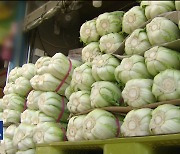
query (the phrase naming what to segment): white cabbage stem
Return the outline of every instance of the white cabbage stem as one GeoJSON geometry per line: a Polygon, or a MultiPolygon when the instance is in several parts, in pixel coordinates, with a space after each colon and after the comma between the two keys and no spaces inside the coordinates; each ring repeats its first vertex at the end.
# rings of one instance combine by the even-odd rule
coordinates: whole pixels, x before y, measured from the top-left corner
{"type": "Polygon", "coordinates": [[[119,13],[104,13],[100,15],[99,15],[96,21],[96,27],[97,31],[101,37],[102,36],[110,33],[115,33],[120,31],[122,26],[121,19],[119,15],[116,15],[119,13]]]}
{"type": "Polygon", "coordinates": [[[18,126],[16,124],[12,124],[8,127],[7,128],[5,132],[4,131],[5,136],[11,139],[13,139],[14,133],[16,130],[18,126]]]}
{"type": "Polygon", "coordinates": [[[66,132],[67,138],[69,141],[79,141],[84,140],[83,133],[82,134],[83,128],[83,121],[85,117],[85,115],[81,115],[79,116],[75,116],[70,119],[68,123],[67,134],[66,132]]]}
{"type": "Polygon", "coordinates": [[[125,53],[128,55],[132,55],[136,54],[140,55],[144,55],[144,52],[150,48],[151,46],[151,45],[148,38],[147,33],[146,34],[145,29],[137,29],[135,30],[134,30],[130,36],[126,39],[125,44],[125,53]]]}
{"type": "Polygon", "coordinates": [[[15,68],[11,70],[8,77],[8,81],[9,83],[14,82],[15,82],[15,80],[21,76],[21,72],[20,74],[21,70],[21,67],[15,67],[15,68]]]}
{"type": "Polygon", "coordinates": [[[35,148],[35,144],[33,140],[33,131],[35,127],[33,125],[21,123],[16,130],[14,134],[13,141],[14,146],[18,148],[18,150],[22,150],[22,151],[35,148]]]}
{"type": "Polygon", "coordinates": [[[50,63],[51,57],[50,57],[45,56],[41,57],[36,61],[35,66],[37,70],[37,74],[40,75],[47,73],[48,73],[48,66],[50,63]]]}
{"type": "Polygon", "coordinates": [[[5,87],[4,88],[3,92],[5,95],[10,94],[15,92],[15,84],[13,83],[7,83],[5,87]]]}
{"type": "Polygon", "coordinates": [[[103,55],[102,54],[100,51],[99,47],[99,43],[97,42],[92,42],[86,46],[82,49],[82,61],[85,62],[92,62],[95,57],[99,55],[103,55]]]}
{"type": "Polygon", "coordinates": [[[72,113],[79,113],[90,109],[91,108],[90,93],[89,91],[77,91],[79,92],[75,92],[71,94],[69,101],[67,104],[67,106],[68,110],[72,113]]]}
{"type": "Polygon", "coordinates": [[[2,148],[4,149],[4,153],[7,154],[15,154],[17,150],[17,148],[13,146],[13,144],[12,139],[9,138],[5,136],[1,144],[2,148]]]}
{"type": "Polygon", "coordinates": [[[35,115],[36,111],[28,109],[27,109],[22,113],[21,114],[21,123],[30,124],[34,123],[33,122],[32,117],[35,115]]]}
{"type": "Polygon", "coordinates": [[[144,55],[146,64],[147,66],[147,70],[150,71],[148,72],[154,76],[163,71],[169,68],[176,69],[180,70],[180,53],[170,49],[164,47],[156,46],[154,47],[153,47],[147,51],[146,51],[144,55]]]}
{"type": "Polygon", "coordinates": [[[168,12],[173,11],[175,10],[175,6],[173,1],[141,1],[141,7],[144,8],[145,8],[145,14],[147,18],[147,19],[151,19],[161,14],[168,12]]]}
{"type": "Polygon", "coordinates": [[[179,124],[180,118],[180,108],[177,106],[176,106],[169,104],[165,104],[160,106],[153,110],[152,114],[152,118],[150,124],[150,129],[151,133],[156,135],[159,134],[164,134],[179,133],[180,131],[180,122],[179,124]]]}
{"type": "Polygon", "coordinates": [[[125,118],[123,123],[121,127],[121,132],[123,136],[145,136],[150,135],[149,126],[149,124],[151,119],[151,115],[152,109],[144,108],[143,109],[133,110],[129,112],[128,113],[125,118]]]}
{"type": "Polygon", "coordinates": [[[28,79],[29,81],[36,73],[36,69],[34,64],[30,63],[26,64],[25,63],[22,67],[21,72],[22,70],[22,76],[28,79]]]}
{"type": "Polygon", "coordinates": [[[40,124],[38,123],[49,122],[56,122],[56,119],[47,115],[40,111],[36,111],[34,115],[32,116],[31,121],[32,119],[32,124],[35,125],[40,124]]]}
{"type": "Polygon", "coordinates": [[[92,74],[95,80],[98,81],[102,80],[109,81],[115,81],[115,78],[114,73],[115,69],[120,63],[118,59],[109,54],[105,54],[101,56],[98,56],[93,60],[92,65],[92,74]]]}
{"type": "Polygon", "coordinates": [[[152,45],[160,45],[164,43],[170,42],[180,38],[180,32],[176,24],[174,23],[170,20],[164,17],[155,17],[150,23],[146,25],[146,29],[149,40],[152,45]]]}
{"type": "Polygon", "coordinates": [[[124,100],[124,102],[128,104],[129,106],[136,107],[140,107],[147,104],[154,103],[156,102],[156,99],[154,95],[153,96],[151,89],[152,91],[153,80],[149,79],[133,79],[129,81],[128,81],[125,86],[124,90],[122,92],[122,96],[124,100]]]}
{"type": "Polygon", "coordinates": [[[70,62],[66,56],[61,53],[57,53],[51,58],[50,63],[48,66],[48,70],[50,74],[51,74],[55,77],[60,80],[63,80],[68,72],[69,71],[68,77],[67,78],[65,82],[68,84],[70,83],[72,74],[73,72],[73,67],[69,64],[72,64],[72,62],[70,62]]]}
{"type": "Polygon", "coordinates": [[[44,92],[40,97],[38,102],[39,110],[47,115],[56,119],[56,121],[61,114],[62,114],[61,119],[59,120],[66,122],[67,122],[68,116],[69,116],[66,104],[67,104],[67,99],[53,92],[44,92]]]}
{"type": "Polygon", "coordinates": [[[25,100],[23,97],[21,97],[18,95],[14,93],[6,95],[3,97],[3,101],[2,103],[4,104],[2,104],[5,109],[18,110],[16,111],[22,112],[24,108],[25,100]]]}
{"type": "Polygon", "coordinates": [[[180,70],[179,70],[168,69],[164,71],[155,76],[153,85],[152,90],[153,94],[154,94],[158,101],[164,101],[168,100],[179,99],[180,97],[180,70]]]}
{"type": "Polygon", "coordinates": [[[38,91],[32,90],[29,94],[27,98],[27,107],[30,109],[34,110],[38,110],[39,109],[38,106],[38,101],[40,96],[43,92],[42,91],[38,91]]]}
{"type": "Polygon", "coordinates": [[[92,71],[91,64],[89,63],[85,63],[75,69],[72,76],[71,87],[72,87],[74,91],[85,90],[90,90],[91,88],[91,86],[95,81],[92,75],[92,71]]]}
{"type": "Polygon", "coordinates": [[[144,10],[139,6],[135,6],[132,8],[124,14],[122,23],[122,27],[123,31],[127,33],[128,34],[132,33],[134,30],[138,28],[147,21],[146,16],[145,18],[144,10]]]}
{"type": "Polygon", "coordinates": [[[14,87],[14,93],[16,93],[21,96],[26,97],[32,88],[29,80],[24,77],[18,77],[20,78],[16,79],[14,87]]]}
{"type": "Polygon", "coordinates": [[[90,98],[91,102],[91,106],[94,108],[104,107],[109,106],[119,106],[120,104],[120,99],[122,98],[121,93],[121,91],[119,87],[114,83],[106,81],[98,81],[100,82],[95,82],[92,86],[90,98]]]}
{"type": "Polygon", "coordinates": [[[61,124],[49,122],[44,122],[46,123],[39,123],[34,130],[34,133],[33,138],[34,142],[39,144],[40,143],[47,143],[58,142],[63,141],[65,136],[65,131],[64,133],[60,125],[61,124]]]}
{"type": "Polygon", "coordinates": [[[15,123],[15,124],[20,122],[20,116],[21,112],[13,110],[5,109],[3,112],[2,117],[4,124],[15,123]]]}
{"type": "Polygon", "coordinates": [[[40,91],[38,90],[43,91],[50,91],[55,92],[56,90],[58,94],[64,95],[65,91],[65,90],[68,86],[68,84],[66,82],[62,85],[60,89],[57,89],[61,82],[61,81],[54,77],[53,75],[46,73],[47,74],[39,75],[35,75],[30,81],[33,88],[35,90],[40,91]]]}
{"type": "Polygon", "coordinates": [[[123,35],[118,33],[111,33],[106,35],[105,35],[100,38],[100,42],[99,47],[101,51],[101,52],[106,53],[114,53],[120,46],[124,39],[123,35]]]}
{"type": "Polygon", "coordinates": [[[92,111],[84,118],[83,131],[83,135],[86,140],[91,140],[104,139],[113,138],[119,135],[120,134],[117,134],[119,127],[118,129],[117,121],[116,117],[112,114],[111,113],[104,110],[98,109],[96,109],[92,111]]]}
{"type": "Polygon", "coordinates": [[[80,31],[80,39],[86,44],[90,43],[91,42],[97,42],[99,39],[99,34],[97,33],[96,26],[96,20],[91,20],[86,22],[81,26],[80,31]]]}
{"type": "Polygon", "coordinates": [[[121,83],[121,82],[125,84],[126,83],[130,80],[132,79],[145,78],[145,79],[147,78],[151,78],[151,76],[148,71],[145,64],[145,60],[144,57],[143,57],[139,55],[134,55],[129,58],[125,58],[123,59],[118,67],[116,67],[115,72],[115,77],[118,82],[121,83]]]}

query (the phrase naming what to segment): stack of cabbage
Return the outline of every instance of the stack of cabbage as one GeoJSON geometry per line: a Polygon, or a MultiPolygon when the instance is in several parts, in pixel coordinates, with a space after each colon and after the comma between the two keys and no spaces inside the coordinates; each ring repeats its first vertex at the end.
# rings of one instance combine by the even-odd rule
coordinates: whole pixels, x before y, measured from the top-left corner
{"type": "MultiPolygon", "coordinates": [[[[124,105],[122,103],[122,97],[126,105],[137,108],[147,104],[153,103],[159,101],[171,100],[180,98],[180,91],[179,87],[180,81],[180,54],[178,52],[161,46],[162,44],[176,40],[180,38],[180,32],[178,26],[170,20],[163,17],[155,17],[158,15],[167,12],[175,10],[175,3],[170,1],[149,2],[141,2],[141,6],[135,6],[123,15],[123,13],[118,11],[110,13],[105,13],[92,20],[85,23],[81,26],[80,33],[81,40],[88,45],[82,49],[82,60],[85,63],[75,69],[72,76],[72,80],[70,85],[66,90],[65,94],[69,101],[67,105],[69,111],[73,114],[81,113],[87,110],[95,109],[87,115],[77,116],[71,118],[68,124],[67,134],[68,140],[72,141],[81,140],[102,139],[116,137],[115,133],[110,136],[109,129],[109,122],[113,125],[111,120],[107,117],[99,118],[102,112],[108,112],[93,108],[124,105]],[[119,22],[118,17],[122,20],[122,31],[130,35],[125,41],[125,52],[128,58],[124,58],[121,62],[110,54],[117,50],[119,46],[115,44],[123,42],[115,36],[121,29],[121,22],[119,22]],[[138,28],[144,24],[147,20],[147,19],[155,18],[150,23],[146,25],[146,29],[138,28]],[[117,42],[112,45],[113,38],[115,38],[117,42]],[[101,35],[100,44],[96,43],[101,35]],[[105,133],[102,134],[101,129],[105,129],[105,133]],[[101,55],[100,51],[106,53],[101,55]],[[153,7],[157,12],[153,11],[153,7]],[[107,123],[107,126],[103,126],[107,123]],[[104,40],[105,44],[102,43],[104,40]]],[[[141,109],[136,113],[130,112],[126,117],[124,121],[133,115],[134,119],[128,123],[129,128],[136,132],[134,136],[148,135],[146,130],[135,130],[136,125],[148,128],[149,132],[149,124],[151,117],[151,109],[141,109]],[[143,117],[143,123],[138,123],[143,117]]],[[[122,132],[127,136],[132,136],[130,132],[124,133],[127,128],[121,128],[122,132]]]]}
{"type": "Polygon", "coordinates": [[[68,59],[67,57],[60,53],[56,53],[53,57],[42,57],[34,64],[37,70],[37,74],[30,80],[33,90],[29,94],[27,98],[27,110],[24,111],[21,116],[21,122],[24,123],[20,125],[21,127],[18,133],[21,133],[24,128],[28,128],[29,132],[23,132],[31,134],[30,140],[25,147],[28,149],[35,148],[35,143],[48,143],[61,141],[65,140],[65,132],[67,120],[69,116],[69,112],[67,109],[67,100],[64,95],[65,95],[65,90],[68,86],[70,84],[72,73],[75,68],[81,64],[79,61],[73,60],[68,59]]]}
{"type": "Polygon", "coordinates": [[[82,61],[85,62],[92,62],[95,57],[104,53],[114,53],[120,46],[124,39],[124,37],[122,31],[122,20],[124,13],[123,11],[114,11],[116,12],[104,13],[100,15],[95,19],[88,21],[83,24],[80,29],[80,38],[82,42],[86,45],[83,49],[82,52],[82,61]]]}
{"type": "Polygon", "coordinates": [[[0,102],[0,106],[3,110],[2,117],[3,123],[6,125],[11,125],[6,129],[5,133],[4,138],[2,142],[2,146],[4,150],[5,153],[10,154],[14,154],[18,149],[18,147],[13,143],[13,139],[15,131],[20,122],[21,113],[24,111],[26,102],[26,98],[28,94],[32,88],[29,80],[36,74],[36,69],[34,65],[29,63],[25,64],[21,67],[15,67],[10,73],[8,77],[8,82],[5,87],[4,90],[4,94],[5,94],[3,98],[0,102]]]}
{"type": "Polygon", "coordinates": [[[153,110],[148,108],[144,108],[130,111],[126,116],[123,123],[121,127],[121,130],[122,136],[139,136],[156,135],[165,134],[180,133],[180,122],[179,124],[180,118],[180,107],[173,105],[169,104],[159,105],[156,109],[153,110]]]}

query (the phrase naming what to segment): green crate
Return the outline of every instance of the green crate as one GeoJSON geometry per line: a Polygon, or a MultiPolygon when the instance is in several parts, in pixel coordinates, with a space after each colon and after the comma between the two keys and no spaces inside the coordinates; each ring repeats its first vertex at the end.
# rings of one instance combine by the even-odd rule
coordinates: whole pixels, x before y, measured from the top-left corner
{"type": "Polygon", "coordinates": [[[140,137],[122,138],[103,140],[86,141],[76,142],[60,142],[48,144],[38,144],[36,148],[36,154],[180,154],[180,134],[173,134],[171,135],[152,136],[144,137],[140,137]]]}

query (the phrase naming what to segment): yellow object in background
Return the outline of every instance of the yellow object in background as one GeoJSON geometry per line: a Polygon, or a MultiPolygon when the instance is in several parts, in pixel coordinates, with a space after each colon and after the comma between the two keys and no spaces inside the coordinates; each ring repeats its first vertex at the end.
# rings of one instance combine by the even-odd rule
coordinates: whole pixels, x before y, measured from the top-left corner
{"type": "Polygon", "coordinates": [[[13,12],[13,10],[9,7],[8,6],[8,5],[1,1],[0,4],[0,20],[4,20],[11,17],[13,12]]]}

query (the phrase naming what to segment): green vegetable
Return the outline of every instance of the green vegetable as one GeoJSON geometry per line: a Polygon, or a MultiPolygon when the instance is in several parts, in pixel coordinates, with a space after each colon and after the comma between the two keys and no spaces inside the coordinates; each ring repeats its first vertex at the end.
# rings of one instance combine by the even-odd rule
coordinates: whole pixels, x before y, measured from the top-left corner
{"type": "Polygon", "coordinates": [[[86,46],[82,49],[82,61],[85,62],[92,62],[95,57],[99,55],[103,55],[102,54],[100,51],[99,47],[99,43],[97,42],[92,42],[86,46]]]}
{"type": "Polygon", "coordinates": [[[26,64],[25,63],[22,67],[21,72],[22,70],[22,76],[28,79],[29,81],[35,74],[36,76],[36,69],[34,64],[30,63],[26,64]]]}
{"type": "Polygon", "coordinates": [[[3,97],[3,105],[5,109],[9,109],[14,110],[21,112],[22,112],[24,108],[25,100],[23,97],[21,97],[18,95],[14,93],[6,95],[3,97]]]}
{"type": "Polygon", "coordinates": [[[68,100],[69,100],[70,97],[73,92],[74,92],[72,87],[70,85],[66,88],[65,93],[65,95],[68,100]]]}
{"type": "Polygon", "coordinates": [[[175,7],[177,11],[180,11],[180,1],[176,0],[175,1],[175,7]]]}
{"type": "Polygon", "coordinates": [[[49,143],[63,141],[64,139],[64,135],[65,135],[60,125],[61,124],[49,122],[44,122],[46,123],[39,123],[34,130],[34,134],[33,137],[34,142],[39,144],[40,143],[49,143]]]}
{"type": "Polygon", "coordinates": [[[125,53],[128,55],[135,55],[133,54],[143,55],[146,50],[148,50],[151,46],[150,42],[149,41],[146,33],[144,29],[137,29],[135,30],[134,30],[130,36],[129,36],[125,42],[125,53]]]}
{"type": "Polygon", "coordinates": [[[31,117],[31,121],[33,121],[31,123],[35,125],[40,124],[38,123],[49,122],[56,122],[56,119],[52,117],[47,115],[40,111],[36,111],[34,115],[31,117]]]}
{"type": "Polygon", "coordinates": [[[180,38],[180,32],[176,24],[174,23],[170,20],[164,17],[155,17],[150,23],[146,25],[147,34],[150,42],[153,45],[161,45],[159,44],[170,42],[180,38]]]}
{"type": "MultiPolygon", "coordinates": [[[[61,81],[56,78],[52,75],[48,73],[41,75],[35,75],[30,81],[32,86],[34,90],[39,91],[50,91],[55,92],[59,85],[60,85],[61,81]]],[[[64,83],[61,88],[56,92],[59,94],[64,95],[66,89],[69,85],[66,83],[64,83]]]]}
{"type": "Polygon", "coordinates": [[[32,88],[29,80],[24,77],[18,77],[20,78],[16,79],[14,87],[14,93],[15,93],[21,96],[26,97],[31,90],[32,88]]]}
{"type": "Polygon", "coordinates": [[[122,23],[122,27],[123,31],[127,33],[128,34],[132,33],[134,30],[138,28],[146,22],[147,20],[145,16],[144,11],[140,6],[134,6],[134,7],[129,10],[129,11],[124,14],[122,23]]]}
{"type": "Polygon", "coordinates": [[[15,124],[20,122],[20,116],[21,112],[14,110],[5,109],[3,112],[2,116],[3,122],[4,124],[15,123],[15,124]]]}
{"type": "Polygon", "coordinates": [[[145,52],[144,57],[145,57],[145,61],[147,66],[147,68],[150,74],[154,76],[158,74],[160,72],[165,70],[169,68],[180,69],[180,53],[179,53],[175,51],[164,47],[156,46],[152,48],[145,52]]]}
{"type": "Polygon", "coordinates": [[[21,123],[30,124],[34,123],[33,122],[32,117],[33,119],[33,115],[34,117],[36,112],[35,110],[26,109],[25,111],[21,113],[21,123]]]}
{"type": "Polygon", "coordinates": [[[35,66],[37,70],[37,74],[40,75],[45,74],[43,73],[48,73],[48,66],[50,63],[51,57],[44,56],[42,57],[41,57],[36,61],[35,66]]]}
{"type": "Polygon", "coordinates": [[[90,140],[105,139],[113,138],[119,135],[118,132],[118,128],[116,120],[116,117],[111,113],[101,109],[96,109],[92,111],[84,118],[83,131],[83,135],[86,140],[90,140]]]}
{"type": "Polygon", "coordinates": [[[16,130],[14,134],[13,140],[13,144],[16,148],[17,146],[17,149],[21,151],[21,150],[24,151],[30,149],[35,148],[35,143],[33,141],[33,131],[35,127],[35,126],[28,124],[21,123],[16,130]]]}
{"type": "Polygon", "coordinates": [[[82,134],[83,130],[83,124],[84,118],[87,116],[83,115],[79,115],[81,116],[75,116],[70,119],[68,123],[67,134],[66,132],[67,138],[69,141],[79,141],[84,140],[83,133],[82,134]]]}
{"type": "Polygon", "coordinates": [[[12,139],[9,138],[5,136],[1,144],[1,146],[4,150],[4,153],[7,154],[15,154],[17,150],[17,148],[13,146],[13,144],[12,139]]]}
{"type": "MultiPolygon", "coordinates": [[[[61,53],[56,53],[51,59],[49,64],[48,67],[48,72],[55,77],[61,81],[62,80],[63,80],[68,72],[68,71],[70,68],[70,62],[66,56],[61,53]]],[[[71,70],[69,73],[67,78],[65,82],[68,84],[70,83],[72,74],[73,72],[73,66],[71,70]]]]}
{"type": "Polygon", "coordinates": [[[86,44],[90,43],[91,42],[95,42],[99,40],[99,34],[97,33],[96,26],[96,20],[91,20],[86,22],[81,26],[80,31],[80,39],[86,44]]]}
{"type": "Polygon", "coordinates": [[[9,94],[14,93],[15,89],[15,84],[11,82],[12,83],[7,83],[5,87],[4,88],[3,92],[5,95],[9,94]]]}
{"type": "Polygon", "coordinates": [[[124,58],[121,62],[121,63],[117,68],[116,66],[115,73],[115,77],[116,79],[119,83],[123,82],[124,84],[128,81],[132,79],[139,79],[144,78],[144,79],[148,78],[152,78],[151,77],[147,70],[145,63],[144,57],[138,55],[134,55],[129,58],[124,58]]]}
{"type": "Polygon", "coordinates": [[[36,110],[40,109],[38,107],[38,103],[39,97],[43,92],[42,91],[38,91],[32,90],[27,97],[27,103],[26,101],[28,109],[36,110]]]}
{"type": "Polygon", "coordinates": [[[149,128],[150,128],[151,133],[156,135],[157,134],[162,134],[179,133],[180,131],[180,108],[177,106],[176,106],[169,104],[165,104],[157,107],[152,113],[152,117],[149,128]]]}
{"type": "Polygon", "coordinates": [[[101,37],[102,36],[110,33],[115,33],[121,31],[122,24],[121,21],[122,23],[120,16],[115,13],[104,13],[100,15],[99,15],[96,21],[96,25],[97,31],[101,37]]]}
{"type": "Polygon", "coordinates": [[[11,82],[15,82],[15,80],[21,76],[21,72],[20,74],[21,71],[21,67],[16,67],[10,71],[8,78],[8,82],[10,83],[11,82]]]}
{"type": "Polygon", "coordinates": [[[122,96],[124,100],[124,102],[128,104],[129,106],[136,107],[140,107],[144,105],[156,102],[155,96],[153,95],[151,91],[153,83],[154,82],[150,79],[133,79],[129,81],[128,81],[125,86],[124,90],[122,92],[122,96]]]}
{"type": "Polygon", "coordinates": [[[115,81],[115,78],[114,73],[115,69],[120,63],[118,59],[113,56],[109,54],[105,54],[101,56],[98,56],[93,60],[92,65],[92,74],[95,80],[98,81],[102,80],[109,81],[115,81]]]}
{"type": "Polygon", "coordinates": [[[15,130],[16,132],[17,126],[18,125],[12,124],[8,127],[7,127],[6,131],[4,133],[7,138],[13,139],[14,134],[15,130]]]}
{"type": "Polygon", "coordinates": [[[71,86],[74,91],[85,90],[90,90],[91,88],[91,86],[95,81],[92,75],[92,71],[91,64],[89,63],[85,63],[81,65],[82,66],[76,68],[73,73],[72,77],[71,86]]]}
{"type": "Polygon", "coordinates": [[[153,85],[152,90],[153,94],[154,94],[158,101],[163,101],[175,99],[179,99],[180,97],[180,70],[166,69],[168,70],[163,71],[157,75],[155,76],[153,85]]]}
{"type": "Polygon", "coordinates": [[[145,9],[145,14],[147,18],[147,19],[151,19],[161,14],[168,12],[173,11],[175,10],[175,6],[173,1],[141,1],[141,7],[145,9]]]}
{"type": "Polygon", "coordinates": [[[72,63],[72,66],[75,70],[75,68],[80,66],[81,64],[82,66],[82,62],[74,59],[70,59],[72,63]]]}
{"type": "Polygon", "coordinates": [[[38,104],[39,108],[39,110],[47,115],[56,119],[57,120],[61,112],[63,112],[63,98],[64,100],[64,111],[63,115],[61,119],[61,121],[66,122],[67,122],[67,121],[69,114],[66,106],[67,102],[67,99],[53,92],[44,92],[44,94],[43,92],[39,98],[38,104]]]}
{"type": "Polygon", "coordinates": [[[68,110],[72,113],[77,113],[85,111],[90,109],[91,108],[90,93],[89,91],[77,91],[79,92],[75,92],[71,94],[69,101],[67,104],[67,106],[68,110]]]}
{"type": "Polygon", "coordinates": [[[123,35],[118,33],[112,33],[105,35],[100,38],[100,45],[99,45],[101,52],[106,53],[114,53],[120,46],[124,39],[123,35]]]}
{"type": "Polygon", "coordinates": [[[150,135],[149,126],[149,124],[151,119],[151,115],[152,109],[146,108],[141,108],[143,109],[133,110],[131,111],[127,114],[121,127],[121,132],[123,136],[145,136],[150,135]]]}
{"type": "Polygon", "coordinates": [[[121,91],[119,87],[114,83],[106,81],[98,81],[100,82],[95,82],[92,86],[90,98],[91,102],[91,106],[94,108],[110,106],[119,106],[120,104],[120,99],[122,98],[121,93],[121,91]]]}

